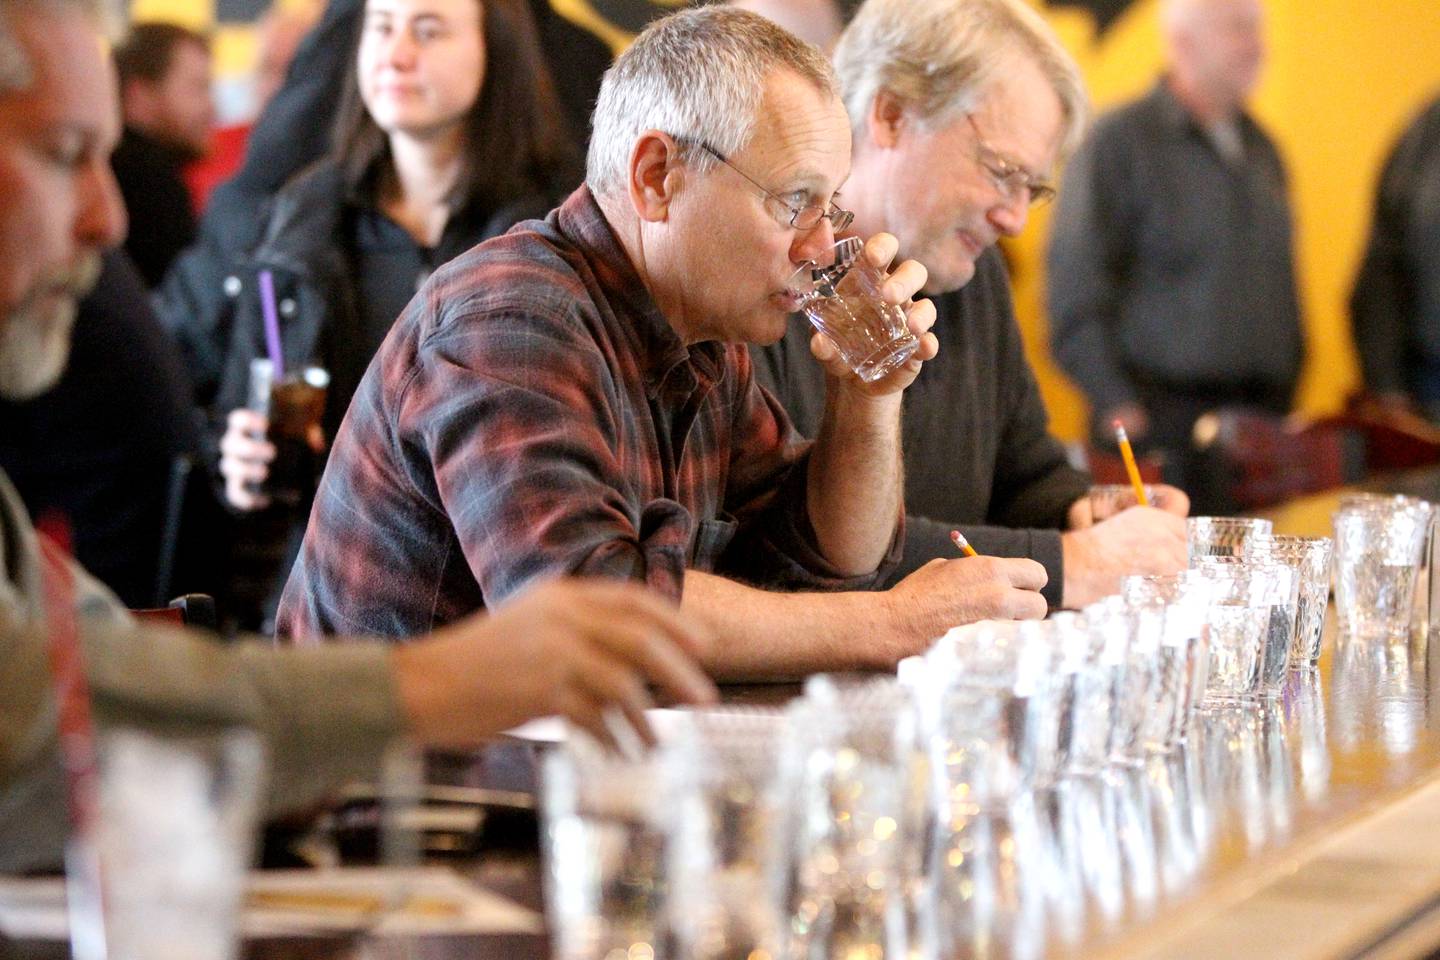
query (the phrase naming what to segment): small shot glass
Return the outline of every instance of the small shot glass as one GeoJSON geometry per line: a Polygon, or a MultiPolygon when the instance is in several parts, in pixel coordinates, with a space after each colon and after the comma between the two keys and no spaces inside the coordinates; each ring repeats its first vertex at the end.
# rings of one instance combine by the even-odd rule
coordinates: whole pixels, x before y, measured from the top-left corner
{"type": "Polygon", "coordinates": [[[1245,543],[1252,536],[1272,534],[1273,523],[1266,519],[1230,517],[1192,517],[1187,519],[1187,545],[1190,566],[1196,566],[1199,558],[1211,556],[1231,557],[1243,555],[1245,543]]]}
{"type": "Polygon", "coordinates": [[[878,380],[908,360],[918,348],[919,340],[909,329],[905,313],[900,307],[886,302],[880,293],[887,275],[863,255],[863,243],[853,236],[835,244],[832,265],[823,267],[811,260],[793,274],[787,286],[798,307],[816,328],[833,342],[850,368],[866,383],[878,380]]]}
{"type": "MultiPolygon", "coordinates": [[[[1125,484],[1108,484],[1091,486],[1088,494],[1093,522],[1099,523],[1131,507],[1138,505],[1138,500],[1133,485],[1125,484]]],[[[1164,508],[1166,500],[1166,492],[1164,488],[1146,484],[1143,488],[1148,504],[1153,507],[1164,508]]]]}

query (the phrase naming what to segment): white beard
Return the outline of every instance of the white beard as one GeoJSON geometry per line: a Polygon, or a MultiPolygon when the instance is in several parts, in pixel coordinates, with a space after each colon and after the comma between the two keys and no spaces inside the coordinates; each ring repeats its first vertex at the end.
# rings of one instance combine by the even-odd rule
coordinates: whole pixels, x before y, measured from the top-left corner
{"type": "Polygon", "coordinates": [[[100,257],[90,253],[73,267],[58,271],[42,280],[4,320],[0,328],[0,397],[12,401],[29,400],[53,388],[61,378],[69,357],[72,333],[79,299],[93,287],[100,271],[100,257]]]}

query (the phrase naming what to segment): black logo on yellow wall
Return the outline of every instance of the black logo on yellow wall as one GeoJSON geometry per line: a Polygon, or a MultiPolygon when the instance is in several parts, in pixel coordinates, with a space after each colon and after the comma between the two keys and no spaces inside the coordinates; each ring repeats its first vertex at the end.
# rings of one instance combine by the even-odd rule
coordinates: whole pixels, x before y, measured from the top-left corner
{"type": "Polygon", "coordinates": [[[1082,9],[1090,12],[1096,21],[1097,32],[1102,33],[1128,9],[1133,6],[1136,0],[1049,0],[1048,6],[1055,8],[1065,7],[1082,9]]]}

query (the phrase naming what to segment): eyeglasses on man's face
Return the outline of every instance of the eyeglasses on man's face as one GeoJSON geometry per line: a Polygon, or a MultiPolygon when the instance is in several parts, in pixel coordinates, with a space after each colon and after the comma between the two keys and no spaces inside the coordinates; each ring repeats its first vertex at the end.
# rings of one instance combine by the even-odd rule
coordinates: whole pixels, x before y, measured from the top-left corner
{"type": "Polygon", "coordinates": [[[698,147],[729,168],[761,192],[765,199],[775,204],[781,221],[801,231],[809,231],[818,226],[821,220],[830,219],[833,232],[840,233],[853,221],[854,213],[840,208],[832,202],[824,205],[793,203],[774,193],[734,165],[726,157],[703,140],[676,138],[678,142],[698,147]]]}
{"type": "Polygon", "coordinates": [[[1026,195],[1028,204],[1033,207],[1041,206],[1051,201],[1056,196],[1056,190],[1051,184],[1034,177],[1020,165],[1010,160],[986,142],[971,114],[966,112],[965,116],[975,136],[976,144],[976,162],[986,171],[996,189],[1008,200],[1012,201],[1026,195]]]}

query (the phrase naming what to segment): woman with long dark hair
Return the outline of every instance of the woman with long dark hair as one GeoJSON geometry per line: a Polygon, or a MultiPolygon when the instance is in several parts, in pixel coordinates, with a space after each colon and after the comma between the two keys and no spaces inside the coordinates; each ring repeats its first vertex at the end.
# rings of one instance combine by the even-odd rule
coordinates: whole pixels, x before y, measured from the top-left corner
{"type": "Polygon", "coordinates": [[[524,0],[367,0],[352,76],[338,110],[334,152],[291,181],[276,197],[258,248],[227,277],[216,309],[234,311],[230,320],[207,318],[201,328],[232,330],[211,415],[223,427],[219,463],[227,503],[242,517],[233,598],[243,620],[268,619],[309,509],[308,495],[283,506],[265,494],[276,450],[266,439],[267,419],[246,405],[252,360],[267,356],[260,276],[269,273],[285,367],[322,366],[331,375],[321,434],[311,437],[317,453],[333,435],[374,352],[407,302],[433,268],[521,220],[542,215],[572,184],[571,152],[555,124],[559,114],[524,0]]]}

